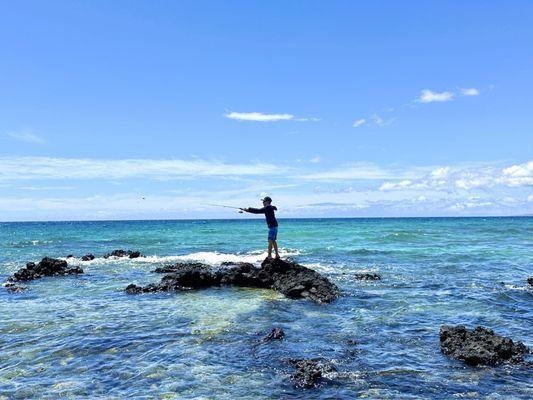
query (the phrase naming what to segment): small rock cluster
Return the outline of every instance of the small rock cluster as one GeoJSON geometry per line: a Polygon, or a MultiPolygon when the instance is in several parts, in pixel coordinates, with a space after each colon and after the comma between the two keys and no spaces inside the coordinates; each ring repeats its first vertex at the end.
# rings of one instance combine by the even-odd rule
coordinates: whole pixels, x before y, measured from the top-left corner
{"type": "Polygon", "coordinates": [[[521,342],[514,342],[509,338],[495,334],[493,330],[479,326],[472,330],[468,330],[463,325],[453,326],[445,326],[440,327],[440,343],[442,352],[452,358],[464,361],[466,364],[474,366],[479,365],[496,365],[505,361],[514,362],[519,362],[523,361],[523,355],[528,353],[529,349],[521,342]]]}
{"type": "Polygon", "coordinates": [[[5,286],[8,291],[15,293],[25,290],[25,287],[16,284],[20,282],[25,282],[45,277],[78,274],[83,274],[83,270],[79,267],[69,268],[67,262],[63,260],[45,257],[38,263],[28,262],[25,267],[21,268],[10,277],[8,279],[5,286]]]}
{"type": "Polygon", "coordinates": [[[138,251],[125,250],[119,249],[120,250],[115,250],[109,253],[104,255],[104,258],[115,257],[120,257],[118,258],[127,257],[132,259],[134,258],[143,257],[143,255],[138,251]]]}

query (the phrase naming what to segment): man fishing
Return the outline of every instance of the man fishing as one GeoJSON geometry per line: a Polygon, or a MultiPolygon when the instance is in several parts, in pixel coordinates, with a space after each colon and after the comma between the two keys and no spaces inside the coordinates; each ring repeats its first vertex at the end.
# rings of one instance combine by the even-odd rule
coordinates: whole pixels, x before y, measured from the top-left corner
{"type": "Polygon", "coordinates": [[[266,222],[268,226],[268,258],[272,258],[272,248],[275,252],[275,258],[278,259],[280,258],[278,250],[277,242],[277,238],[278,224],[275,215],[275,211],[277,211],[277,207],[271,205],[272,201],[270,197],[267,196],[262,199],[263,207],[258,209],[250,207],[246,208],[239,208],[243,211],[255,214],[265,214],[266,222]]]}

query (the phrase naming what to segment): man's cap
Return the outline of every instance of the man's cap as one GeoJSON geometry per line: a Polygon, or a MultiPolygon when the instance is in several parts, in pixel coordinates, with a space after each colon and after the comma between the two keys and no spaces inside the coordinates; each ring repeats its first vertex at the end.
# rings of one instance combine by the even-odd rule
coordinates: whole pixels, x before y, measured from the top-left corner
{"type": "Polygon", "coordinates": [[[265,201],[272,202],[272,200],[269,196],[265,196],[262,200],[263,202],[265,201]]]}

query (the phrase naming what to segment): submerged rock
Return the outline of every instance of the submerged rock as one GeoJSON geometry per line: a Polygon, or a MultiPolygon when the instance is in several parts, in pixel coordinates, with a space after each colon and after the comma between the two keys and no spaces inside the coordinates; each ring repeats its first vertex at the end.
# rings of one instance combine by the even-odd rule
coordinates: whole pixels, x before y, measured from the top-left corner
{"type": "Polygon", "coordinates": [[[305,359],[292,359],[288,362],[296,368],[290,376],[296,387],[305,388],[313,388],[323,379],[325,374],[335,372],[336,370],[334,366],[328,363],[325,363],[319,360],[305,359]]]}
{"type": "Polygon", "coordinates": [[[104,258],[115,257],[120,257],[120,258],[124,257],[128,257],[132,259],[134,258],[143,257],[143,256],[139,251],[135,251],[118,249],[119,250],[115,250],[110,253],[104,255],[104,258]]]}
{"type": "Polygon", "coordinates": [[[165,267],[163,272],[171,271],[172,273],[163,277],[160,283],[141,287],[134,285],[130,285],[125,289],[129,294],[163,291],[183,290],[222,285],[231,285],[262,288],[270,288],[280,292],[291,299],[307,298],[317,302],[330,302],[338,298],[340,292],[337,286],[315,271],[295,263],[277,259],[266,259],[259,268],[252,264],[244,263],[228,268],[217,269],[198,263],[179,263],[172,267],[165,267]]]}
{"type": "Polygon", "coordinates": [[[19,293],[24,292],[27,288],[26,286],[18,285],[12,282],[8,282],[4,284],[4,286],[9,293],[19,293]]]}
{"type": "Polygon", "coordinates": [[[83,256],[82,256],[81,260],[84,261],[91,261],[95,259],[95,256],[93,254],[89,253],[85,255],[83,256]]]}
{"type": "Polygon", "coordinates": [[[356,273],[354,276],[355,279],[360,280],[380,280],[382,279],[380,274],[374,273],[356,273]]]}
{"type": "Polygon", "coordinates": [[[523,355],[528,353],[529,349],[521,342],[514,342],[509,338],[495,334],[492,330],[479,326],[473,330],[469,330],[460,324],[459,326],[442,326],[440,330],[440,343],[442,352],[452,358],[461,360],[470,365],[495,365],[506,361],[515,362],[519,362],[523,361],[523,355]]]}
{"type": "Polygon", "coordinates": [[[11,276],[8,280],[8,282],[30,281],[36,279],[46,276],[55,276],[73,274],[82,274],[83,270],[78,267],[69,268],[67,262],[63,260],[45,257],[40,262],[36,264],[33,262],[28,262],[25,267],[20,269],[11,276]]]}
{"type": "Polygon", "coordinates": [[[280,328],[272,328],[272,330],[261,340],[264,342],[269,342],[275,340],[281,340],[283,339],[285,335],[284,331],[280,328]]]}
{"type": "Polygon", "coordinates": [[[533,286],[533,277],[529,277],[528,280],[527,279],[529,285],[533,286]]]}

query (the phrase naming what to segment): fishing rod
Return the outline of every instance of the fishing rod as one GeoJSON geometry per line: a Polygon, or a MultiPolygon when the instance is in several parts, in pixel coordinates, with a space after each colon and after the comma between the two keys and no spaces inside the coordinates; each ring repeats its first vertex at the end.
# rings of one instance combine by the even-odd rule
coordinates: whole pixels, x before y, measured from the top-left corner
{"type": "Polygon", "coordinates": [[[207,205],[213,206],[226,208],[235,209],[239,210],[239,213],[243,213],[243,212],[240,207],[236,207],[232,206],[217,204],[207,203],[207,205]]]}

